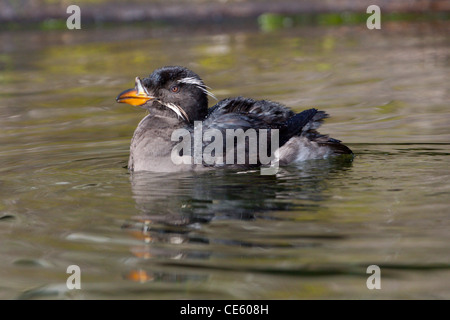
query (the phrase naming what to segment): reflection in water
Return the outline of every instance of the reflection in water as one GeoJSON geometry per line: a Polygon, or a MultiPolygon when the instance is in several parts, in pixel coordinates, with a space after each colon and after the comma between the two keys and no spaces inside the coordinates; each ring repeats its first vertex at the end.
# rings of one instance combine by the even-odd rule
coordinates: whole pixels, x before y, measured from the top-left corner
{"type": "MultiPolygon", "coordinates": [[[[219,245],[241,247],[276,248],[278,244],[261,241],[254,243],[250,241],[212,236],[201,232],[204,225],[216,220],[254,220],[258,219],[275,220],[290,220],[282,215],[273,216],[271,212],[296,211],[308,210],[309,214],[319,208],[321,202],[325,200],[326,180],[351,168],[353,161],[352,157],[341,156],[337,158],[309,161],[293,166],[281,168],[277,175],[260,175],[259,170],[242,172],[222,170],[194,173],[161,174],[150,172],[137,172],[130,175],[133,195],[140,213],[122,227],[127,230],[136,238],[142,241],[143,245],[131,247],[132,252],[138,259],[159,259],[188,260],[208,259],[212,252],[204,247],[197,252],[185,244],[219,245]]],[[[194,278],[198,280],[204,277],[195,274],[188,276],[184,274],[155,273],[144,268],[141,263],[141,269],[130,271],[126,277],[131,280],[141,282],[161,280],[177,282],[194,278]]],[[[321,234],[315,234],[314,238],[321,238],[321,234]]],[[[290,246],[290,244],[284,244],[280,247],[290,246]]]]}

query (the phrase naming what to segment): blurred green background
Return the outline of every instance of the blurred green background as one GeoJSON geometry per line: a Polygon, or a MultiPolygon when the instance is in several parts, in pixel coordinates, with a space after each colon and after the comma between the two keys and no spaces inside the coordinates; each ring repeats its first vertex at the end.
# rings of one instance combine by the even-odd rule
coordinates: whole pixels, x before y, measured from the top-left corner
{"type": "MultiPolygon", "coordinates": [[[[80,6],[84,23],[126,22],[135,21],[158,21],[185,22],[212,21],[219,22],[224,19],[237,18],[254,18],[269,13],[275,15],[296,15],[288,18],[296,22],[305,23],[334,24],[365,22],[367,7],[373,4],[377,5],[381,8],[383,15],[383,20],[442,19],[448,18],[450,7],[449,2],[444,0],[429,0],[419,1],[399,0],[395,1],[385,0],[372,1],[368,0],[356,0],[352,1],[344,0],[329,1],[321,0],[282,1],[258,0],[200,0],[160,1],[128,0],[124,1],[112,0],[80,0],[76,1],[62,0],[0,0],[0,20],[4,28],[9,21],[9,28],[17,23],[34,22],[40,22],[44,28],[56,28],[61,26],[61,22],[67,19],[66,8],[73,4],[80,6]]],[[[281,22],[274,16],[261,18],[265,28],[271,28],[281,22]]],[[[291,23],[286,19],[280,23],[291,23]]]]}

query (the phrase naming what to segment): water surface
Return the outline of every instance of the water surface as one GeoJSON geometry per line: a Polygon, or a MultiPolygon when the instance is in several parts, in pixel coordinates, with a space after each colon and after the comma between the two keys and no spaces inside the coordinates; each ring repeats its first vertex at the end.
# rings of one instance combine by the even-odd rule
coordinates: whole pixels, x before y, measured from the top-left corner
{"type": "Polygon", "coordinates": [[[383,24],[383,30],[367,30],[364,25],[335,27],[301,26],[264,32],[255,25],[182,27],[127,26],[101,29],[88,28],[77,31],[4,31],[0,33],[0,299],[55,299],[330,299],[449,298],[449,156],[450,152],[449,61],[448,23],[434,24],[402,23],[383,24]],[[130,175],[126,169],[130,137],[145,111],[114,102],[117,94],[133,85],[134,76],[146,76],[157,67],[174,64],[187,66],[199,73],[219,99],[240,95],[278,101],[298,111],[311,107],[326,110],[331,116],[319,131],[346,142],[355,153],[356,158],[309,161],[281,169],[276,176],[262,176],[257,172],[222,171],[202,173],[167,174],[147,173],[130,175]],[[78,265],[82,272],[82,290],[67,290],[67,266],[78,265]],[[382,275],[381,290],[367,290],[367,266],[380,265],[382,275]]]}

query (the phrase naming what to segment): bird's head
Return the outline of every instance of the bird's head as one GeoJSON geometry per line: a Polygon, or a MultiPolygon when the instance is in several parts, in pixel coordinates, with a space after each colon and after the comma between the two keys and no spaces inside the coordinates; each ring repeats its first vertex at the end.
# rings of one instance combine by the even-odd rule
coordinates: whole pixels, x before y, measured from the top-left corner
{"type": "Polygon", "coordinates": [[[208,95],[213,96],[208,90],[208,88],[197,74],[187,68],[176,66],[170,66],[155,70],[150,76],[141,80],[138,76],[135,80],[135,87],[124,91],[116,98],[117,102],[123,103],[127,103],[134,106],[140,106],[152,111],[151,109],[164,110],[167,115],[180,118],[189,123],[198,120],[203,120],[207,113],[208,105],[208,95]]]}

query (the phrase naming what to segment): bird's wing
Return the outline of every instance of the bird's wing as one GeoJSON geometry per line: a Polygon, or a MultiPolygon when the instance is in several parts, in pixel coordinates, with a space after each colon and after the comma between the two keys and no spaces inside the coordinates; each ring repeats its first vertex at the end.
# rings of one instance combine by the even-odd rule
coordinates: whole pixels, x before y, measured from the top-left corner
{"type": "MultiPolygon", "coordinates": [[[[259,152],[260,148],[266,148],[266,155],[273,155],[272,144],[275,148],[274,142],[271,138],[274,129],[278,129],[278,140],[276,146],[280,147],[295,136],[304,136],[321,144],[325,144],[339,145],[338,141],[316,132],[323,120],[329,116],[324,112],[314,108],[306,110],[296,114],[286,107],[277,103],[266,100],[262,100],[256,101],[252,99],[238,97],[222,100],[209,110],[208,115],[202,124],[203,132],[210,132],[214,131],[221,136],[223,156],[225,157],[227,153],[236,152],[239,144],[238,139],[233,140],[232,144],[234,148],[231,152],[229,148],[228,149],[225,140],[229,131],[242,130],[245,134],[251,131],[255,131],[257,139],[253,142],[257,144],[257,149],[252,149],[249,144],[250,134],[246,135],[247,140],[244,145],[246,160],[245,166],[252,167],[248,161],[255,152],[259,152]],[[265,130],[267,139],[260,139],[261,130],[265,130]],[[263,141],[265,145],[260,145],[263,141]]],[[[204,149],[211,141],[203,141],[204,149]]],[[[259,157],[256,166],[261,164],[259,157]]]]}
{"type": "Polygon", "coordinates": [[[210,108],[208,112],[208,118],[222,115],[223,114],[233,114],[235,113],[257,118],[269,124],[282,123],[295,114],[288,108],[278,103],[267,100],[256,100],[240,97],[236,98],[230,98],[219,101],[216,105],[210,108]]]}
{"type": "MultiPolygon", "coordinates": [[[[257,167],[268,162],[261,161],[260,152],[265,152],[266,157],[271,157],[276,150],[272,150],[271,130],[278,129],[279,124],[269,124],[254,114],[230,113],[217,113],[205,119],[202,123],[203,139],[203,146],[204,154],[211,155],[211,146],[215,146],[214,156],[215,160],[209,163],[203,164],[217,167],[226,165],[230,167],[241,168],[248,168],[257,167]]],[[[194,131],[191,135],[195,138],[194,131]]]]}

